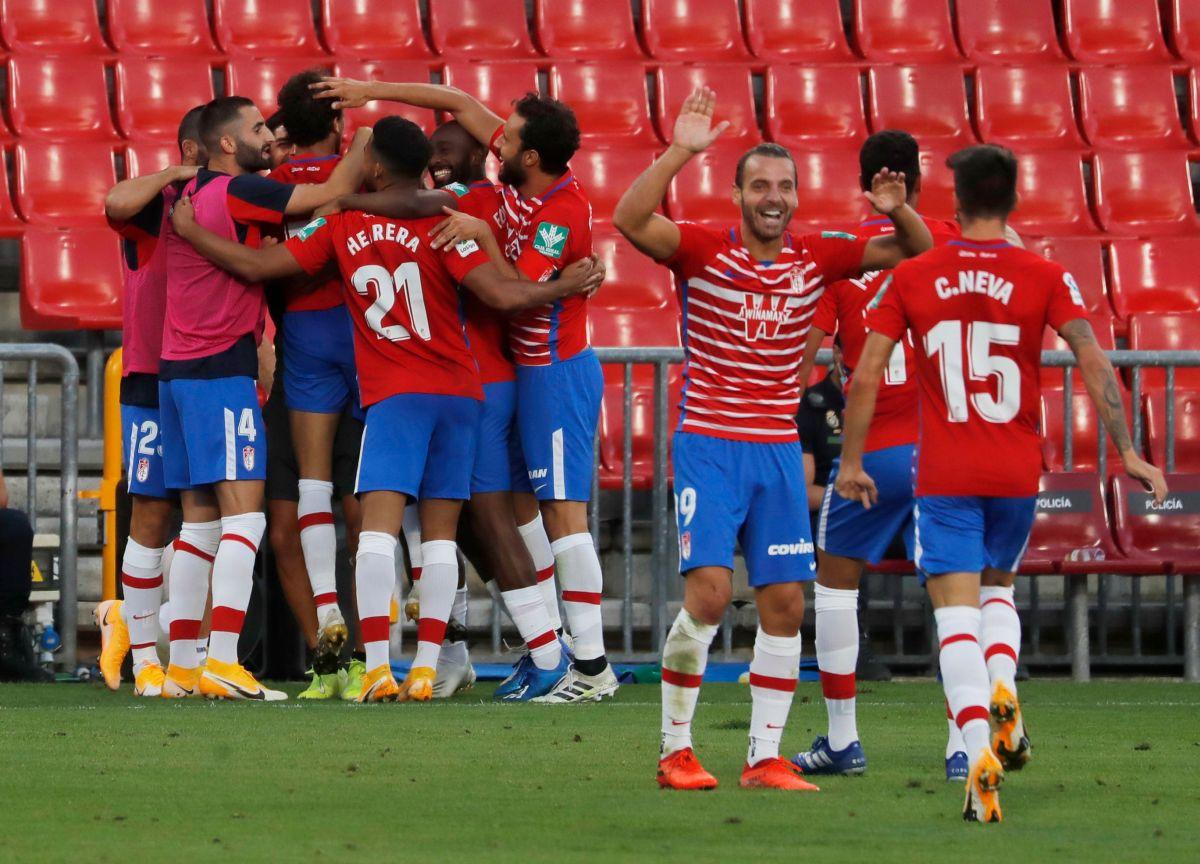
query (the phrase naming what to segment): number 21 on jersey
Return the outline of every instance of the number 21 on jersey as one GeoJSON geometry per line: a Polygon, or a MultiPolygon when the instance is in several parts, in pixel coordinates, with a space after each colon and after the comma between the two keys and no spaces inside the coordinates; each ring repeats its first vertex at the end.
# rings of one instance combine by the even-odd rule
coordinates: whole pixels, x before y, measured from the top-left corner
{"type": "Polygon", "coordinates": [[[968,422],[968,404],[987,422],[1001,424],[1011,422],[1019,412],[1021,395],[1020,369],[1016,361],[1009,357],[993,355],[990,350],[993,345],[1016,346],[1020,341],[1020,329],[1018,325],[976,321],[966,324],[966,372],[964,376],[964,354],[963,321],[947,320],[938,323],[924,335],[925,354],[931,358],[937,357],[942,388],[950,422],[968,422]],[[968,377],[973,382],[989,381],[993,377],[998,378],[997,397],[990,392],[972,392],[968,401],[966,382],[968,377]]]}
{"type": "Polygon", "coordinates": [[[372,330],[382,338],[395,342],[411,339],[409,328],[396,321],[393,313],[398,293],[404,296],[411,328],[421,340],[428,341],[432,338],[422,289],[419,266],[416,262],[401,263],[391,274],[384,267],[375,264],[362,266],[353,273],[352,284],[358,295],[375,298],[365,313],[365,319],[372,330]],[[385,323],[390,314],[394,323],[385,323]]]}

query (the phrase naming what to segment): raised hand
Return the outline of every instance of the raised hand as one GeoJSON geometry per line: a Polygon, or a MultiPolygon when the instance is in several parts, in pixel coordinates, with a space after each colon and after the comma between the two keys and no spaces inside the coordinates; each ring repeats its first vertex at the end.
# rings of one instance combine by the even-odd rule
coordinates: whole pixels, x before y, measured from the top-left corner
{"type": "Polygon", "coordinates": [[[730,125],[728,121],[722,121],[713,128],[712,121],[716,98],[714,91],[708,88],[701,87],[694,90],[685,101],[675,122],[672,143],[694,153],[699,153],[711,145],[730,125]]]}
{"type": "Polygon", "coordinates": [[[888,215],[906,204],[907,192],[904,172],[893,172],[885,167],[873,177],[870,191],[864,192],[865,196],[877,212],[884,215],[888,215]]]}
{"type": "Polygon", "coordinates": [[[361,107],[373,98],[371,94],[371,82],[362,81],[344,78],[326,77],[310,85],[317,98],[333,100],[333,109],[345,109],[361,107]]]}

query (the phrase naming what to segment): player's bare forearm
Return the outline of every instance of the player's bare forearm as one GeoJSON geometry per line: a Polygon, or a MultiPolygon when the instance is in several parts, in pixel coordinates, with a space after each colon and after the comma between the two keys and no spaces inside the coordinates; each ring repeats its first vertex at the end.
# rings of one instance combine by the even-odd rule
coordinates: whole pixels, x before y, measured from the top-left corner
{"type": "Polygon", "coordinates": [[[869,333],[852,379],[843,420],[843,441],[841,455],[842,467],[849,465],[860,468],[868,430],[873,416],[879,384],[894,345],[895,341],[879,333],[869,333]]]}
{"type": "Polygon", "coordinates": [[[118,183],[107,193],[104,204],[106,216],[115,222],[124,222],[133,218],[169,185],[175,182],[184,181],[195,176],[198,168],[194,166],[171,166],[158,172],[125,180],[118,183]]]}
{"type": "Polygon", "coordinates": [[[815,366],[816,356],[823,340],[827,334],[819,328],[812,326],[809,330],[804,351],[798,371],[798,378],[801,389],[805,388],[812,375],[815,366]]]}
{"type": "Polygon", "coordinates": [[[875,238],[869,241],[864,252],[862,267],[864,271],[891,269],[902,261],[927,251],[933,247],[933,238],[929,229],[914,209],[906,203],[887,214],[896,228],[892,236],[875,238]]]}
{"type": "Polygon", "coordinates": [[[660,156],[633,182],[620,199],[613,213],[613,225],[640,251],[657,260],[664,260],[676,252],[680,243],[680,232],[675,223],[656,212],[666,194],[672,180],[695,153],[673,143],[664,153],[660,156]]]}
{"type": "Polygon", "coordinates": [[[441,190],[387,188],[376,192],[356,193],[341,196],[338,200],[339,209],[344,211],[355,210],[396,219],[415,219],[440,215],[445,207],[457,208],[457,198],[452,193],[441,190]]]}
{"type": "Polygon", "coordinates": [[[520,272],[505,256],[496,238],[490,232],[482,238],[482,247],[491,262],[505,279],[521,280],[522,276],[520,272]]]}
{"type": "MultiPolygon", "coordinates": [[[[451,113],[466,131],[486,146],[495,131],[504,121],[473,96],[455,87],[425,83],[361,82],[346,82],[342,79],[324,79],[325,90],[334,95],[336,107],[349,107],[358,103],[358,99],[392,101],[451,113]],[[342,95],[348,95],[351,101],[346,105],[340,105],[342,95]]],[[[322,85],[315,85],[318,90],[322,85]]]]}
{"type": "Polygon", "coordinates": [[[476,268],[469,273],[463,284],[489,306],[503,312],[512,313],[549,304],[567,297],[595,291],[602,282],[605,274],[603,266],[594,257],[577,262],[566,268],[558,279],[539,282],[505,276],[496,265],[491,263],[476,268]]]}
{"type": "Polygon", "coordinates": [[[1126,421],[1120,389],[1112,365],[1096,341],[1090,322],[1082,318],[1068,321],[1059,332],[1076,357],[1083,382],[1097,410],[1098,415],[1114,445],[1123,458],[1128,454],[1133,454],[1132,443],[1126,421]]]}

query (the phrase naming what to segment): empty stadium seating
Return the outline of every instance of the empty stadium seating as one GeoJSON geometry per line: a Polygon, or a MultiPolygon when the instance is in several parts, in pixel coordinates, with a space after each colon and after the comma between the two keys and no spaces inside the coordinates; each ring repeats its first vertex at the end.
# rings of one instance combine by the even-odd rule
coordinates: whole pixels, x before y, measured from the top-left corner
{"type": "Polygon", "coordinates": [[[118,238],[109,228],[103,226],[65,231],[30,228],[22,238],[20,307],[22,327],[34,330],[74,329],[118,329],[121,325],[122,274],[118,238]]]}
{"type": "Polygon", "coordinates": [[[226,92],[248,97],[253,100],[265,117],[269,117],[278,109],[277,96],[279,90],[290,76],[310,68],[334,69],[332,58],[311,56],[307,57],[296,57],[267,60],[245,57],[232,58],[226,68],[226,92]]]}
{"type": "Polygon", "coordinates": [[[1121,68],[1092,67],[1082,70],[1079,77],[1080,107],[1084,132],[1094,147],[1105,149],[1186,149],[1189,145],[1177,109],[1172,70],[1167,66],[1141,66],[1121,68]]]}
{"type": "Polygon", "coordinates": [[[549,73],[550,94],[556,98],[568,102],[576,113],[585,149],[594,144],[610,143],[625,146],[660,146],[660,141],[650,116],[645,73],[640,63],[583,62],[579,63],[556,63],[549,73]]]}
{"type": "Polygon", "coordinates": [[[667,214],[673,219],[712,223],[723,226],[734,223],[738,218],[738,213],[730,198],[735,175],[736,164],[741,154],[738,148],[715,146],[693,158],[671,182],[666,199],[667,214]]]}
{"type": "Polygon", "coordinates": [[[1101,225],[1112,234],[1139,236],[1200,232],[1200,224],[1193,201],[1187,156],[1186,152],[1140,152],[1134,153],[1108,151],[1096,154],[1094,165],[1096,188],[1096,207],[1101,225]]]}
{"type": "MultiPolygon", "coordinates": [[[[361,80],[379,80],[395,82],[416,82],[429,81],[430,70],[427,61],[410,59],[394,59],[390,60],[368,61],[339,60],[334,68],[338,75],[361,80]]],[[[372,101],[361,107],[347,110],[344,114],[346,135],[350,136],[359,126],[372,125],[381,117],[394,114],[402,116],[420,125],[428,134],[434,131],[436,124],[433,111],[391,101],[372,101]]]]}
{"type": "Polygon", "coordinates": [[[949,5],[938,0],[854,0],[854,28],[855,40],[860,53],[872,62],[919,63],[957,61],[961,60],[955,40],[950,18],[949,5]]]}
{"type": "Polygon", "coordinates": [[[1022,574],[1087,573],[1097,571],[1096,560],[1103,559],[1106,572],[1121,572],[1130,566],[1115,544],[1107,522],[1105,485],[1098,474],[1085,472],[1042,473],[1039,481],[1038,504],[1026,549],[1019,568],[1022,574]]]}
{"type": "MultiPolygon", "coordinates": [[[[1149,312],[1133,315],[1129,320],[1129,346],[1132,350],[1155,351],[1167,351],[1194,350],[1200,342],[1200,311],[1176,313],[1153,313],[1149,312]]],[[[1176,387],[1200,390],[1200,368],[1195,367],[1189,368],[1179,367],[1175,373],[1176,387]]],[[[1142,374],[1143,387],[1148,390],[1165,387],[1165,370],[1148,368],[1142,374]]]]}
{"type": "Polygon", "coordinates": [[[512,112],[512,102],[527,93],[538,89],[537,66],[532,62],[520,62],[487,64],[463,62],[452,62],[446,64],[443,74],[444,83],[458,87],[475,96],[500,117],[507,118],[512,112]]]}
{"type": "Polygon", "coordinates": [[[272,0],[268,3],[247,3],[242,0],[213,0],[213,23],[218,43],[228,54],[266,58],[305,57],[317,55],[325,51],[317,36],[310,0],[272,0]]]}
{"type": "Polygon", "coordinates": [[[862,194],[859,177],[859,167],[856,159],[847,159],[845,154],[836,152],[812,151],[793,154],[796,162],[798,203],[790,230],[797,233],[830,228],[847,228],[856,226],[872,211],[862,194]]]}
{"type": "Polygon", "coordinates": [[[677,316],[670,275],[667,269],[636,250],[622,236],[597,229],[593,239],[594,251],[605,265],[607,272],[605,283],[592,302],[593,306],[603,309],[668,309],[672,316],[677,316]]]}
{"type": "Polygon", "coordinates": [[[377,60],[394,59],[424,59],[433,56],[425,41],[420,15],[419,0],[321,0],[322,31],[326,44],[332,53],[341,57],[377,60]]]}
{"type": "Polygon", "coordinates": [[[1081,155],[1073,151],[1036,151],[1019,155],[1018,192],[1018,206],[1011,219],[1013,226],[1021,233],[1036,236],[1059,235],[1095,235],[1098,231],[1088,206],[1081,155]]]}
{"type": "Polygon", "coordinates": [[[179,163],[179,151],[175,141],[153,140],[130,141],[125,150],[126,177],[135,177],[153,173],[171,165],[179,163]]]}
{"type": "Polygon", "coordinates": [[[634,27],[631,4],[615,2],[590,3],[585,0],[536,0],[534,7],[535,25],[538,41],[544,53],[558,60],[577,59],[616,61],[635,60],[643,56],[634,27]]]}
{"type": "Polygon", "coordinates": [[[170,0],[169,5],[161,0],[107,0],[107,18],[109,35],[118,52],[124,55],[150,55],[175,58],[190,56],[215,56],[217,50],[210,28],[205,0],[170,0]]]}
{"type": "Polygon", "coordinates": [[[21,236],[25,228],[25,224],[15,210],[10,193],[8,175],[7,171],[1,171],[0,176],[0,238],[9,238],[21,236]]]}
{"type": "MultiPolygon", "coordinates": [[[[1200,391],[1188,390],[1176,390],[1173,399],[1175,431],[1174,440],[1174,470],[1200,475],[1200,391]]],[[[1167,402],[1164,389],[1147,393],[1145,414],[1148,449],[1152,462],[1163,470],[1167,470],[1167,402]]]]}
{"type": "Polygon", "coordinates": [[[7,47],[15,53],[44,54],[107,54],[110,50],[102,37],[95,0],[45,0],[41,2],[26,0],[0,0],[0,36],[7,47]]]}
{"type": "Polygon", "coordinates": [[[1026,243],[1027,248],[1060,264],[1072,274],[1083,297],[1089,316],[1112,319],[1113,315],[1106,288],[1102,247],[1099,238],[1052,238],[1032,239],[1026,243]]]}
{"type": "Polygon", "coordinates": [[[116,181],[112,149],[108,143],[83,141],[69,142],[21,141],[15,151],[16,204],[25,220],[33,225],[63,227],[103,224],[103,198],[116,181]]]}
{"type": "Polygon", "coordinates": [[[642,0],[642,27],[645,44],[651,55],[659,60],[698,62],[725,62],[748,59],[750,55],[746,47],[736,0],[642,0]]]}
{"type": "Polygon", "coordinates": [[[621,196],[638,176],[650,165],[655,156],[655,151],[648,148],[625,148],[609,149],[592,148],[578,152],[571,162],[571,168],[586,192],[592,205],[594,221],[598,223],[610,222],[616,205],[621,196]]]}
{"type": "Polygon", "coordinates": [[[1119,548],[1129,558],[1146,562],[1152,571],[1193,575],[1200,574],[1200,517],[1200,475],[1172,473],[1165,477],[1170,493],[1165,506],[1155,505],[1138,481],[1123,475],[1114,476],[1112,483],[1114,519],[1113,532],[1119,548]]]}
{"type": "Polygon", "coordinates": [[[124,57],[117,65],[115,75],[116,104],[118,124],[126,137],[175,140],[181,118],[189,110],[214,98],[211,73],[207,58],[156,58],[124,57]]]}
{"type": "MultiPolygon", "coordinates": [[[[1091,324],[1098,346],[1105,351],[1113,351],[1116,347],[1113,318],[1093,313],[1086,316],[1091,324]]],[[[1040,385],[1043,390],[1065,390],[1064,368],[1046,365],[1041,368],[1039,377],[1040,385]]],[[[1069,345],[1051,327],[1046,327],[1043,334],[1042,350],[1069,351],[1069,345]]],[[[1073,379],[1072,388],[1074,392],[1083,392],[1083,383],[1077,369],[1072,374],[1073,379]]]]}
{"type": "Polygon", "coordinates": [[[796,150],[827,149],[856,150],[868,134],[861,93],[859,69],[852,66],[809,66],[775,65],[768,68],[764,85],[766,135],[772,140],[796,150]]]}
{"type": "Polygon", "coordinates": [[[775,63],[851,63],[856,59],[848,46],[844,32],[838,0],[743,0],[746,39],[755,57],[775,63]]]}
{"type": "Polygon", "coordinates": [[[1077,127],[1072,102],[1070,75],[1066,65],[1043,65],[1018,67],[1000,66],[981,66],[975,72],[975,103],[979,134],[984,141],[1022,149],[1079,149],[1085,146],[1077,127]]]}
{"type": "Polygon", "coordinates": [[[1074,60],[1087,64],[1113,64],[1169,62],[1171,58],[1163,42],[1157,0],[1122,0],[1118,3],[1107,0],[1062,0],[1062,17],[1066,47],[1074,60]]]}
{"type": "Polygon", "coordinates": [[[935,219],[951,220],[955,218],[953,175],[946,165],[946,160],[953,151],[949,149],[922,147],[920,152],[921,186],[917,209],[923,215],[935,219]]]}
{"type": "Polygon", "coordinates": [[[981,63],[1031,64],[1036,63],[1059,63],[1065,59],[1057,39],[1052,6],[1047,2],[1012,2],[1008,0],[956,0],[958,37],[963,52],[968,59],[981,63]]]}
{"type": "Polygon", "coordinates": [[[436,51],[443,56],[459,60],[513,60],[537,57],[527,29],[524,0],[429,0],[428,19],[431,41],[436,51]]]}
{"type": "MultiPolygon", "coordinates": [[[[1071,471],[1098,471],[1098,421],[1093,403],[1076,376],[1076,382],[1072,394],[1073,457],[1071,471]]],[[[1041,396],[1042,451],[1044,467],[1050,471],[1065,471],[1064,432],[1064,391],[1057,389],[1043,389],[1041,396]]],[[[1106,434],[1106,473],[1110,475],[1120,469],[1120,458],[1110,439],[1106,434]]],[[[1132,429],[1132,407],[1129,393],[1123,390],[1121,395],[1128,426],[1132,429]]]]}
{"type": "Polygon", "coordinates": [[[1194,66],[1200,64],[1200,6],[1190,0],[1170,0],[1170,24],[1171,44],[1177,54],[1185,61],[1194,66]]]}
{"type": "Polygon", "coordinates": [[[24,136],[78,140],[83,139],[111,139],[116,137],[109,107],[103,58],[86,56],[70,56],[60,57],[27,55],[10,57],[8,64],[8,107],[16,134],[24,136]]]}
{"type": "Polygon", "coordinates": [[[871,69],[868,77],[870,118],[873,130],[902,129],[911,133],[922,145],[959,148],[976,142],[968,116],[963,74],[957,66],[929,64],[917,66],[878,66],[871,69]]]}
{"type": "Polygon", "coordinates": [[[1112,270],[1111,300],[1117,315],[1123,319],[1142,312],[1182,312],[1200,310],[1200,285],[1197,281],[1197,264],[1200,260],[1200,237],[1169,237],[1143,240],[1121,239],[1112,241],[1109,251],[1112,270]]]}
{"type": "Polygon", "coordinates": [[[714,122],[729,121],[730,125],[720,138],[722,146],[747,148],[762,139],[756,117],[752,80],[747,66],[699,65],[665,65],[657,72],[657,114],[660,125],[659,130],[664,140],[670,140],[673,123],[685,99],[697,87],[709,87],[718,93],[714,114],[714,122]]]}

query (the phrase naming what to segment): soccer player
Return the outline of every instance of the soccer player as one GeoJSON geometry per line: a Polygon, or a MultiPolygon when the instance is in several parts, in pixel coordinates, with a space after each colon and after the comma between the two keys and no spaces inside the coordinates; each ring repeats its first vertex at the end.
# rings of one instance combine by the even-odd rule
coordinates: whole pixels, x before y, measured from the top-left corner
{"type": "Polygon", "coordinates": [[[838,494],[869,508],[889,494],[866,469],[864,455],[879,384],[896,344],[910,332],[920,399],[916,495],[916,563],[930,593],[940,645],[940,666],[946,697],[966,741],[970,764],[963,815],[967,821],[1001,821],[998,789],[1006,769],[1020,767],[1028,751],[1015,686],[1015,658],[1003,665],[984,662],[992,634],[981,626],[980,585],[1011,587],[1034,517],[1041,461],[1038,402],[1041,343],[1045,326],[1054,327],[1075,354],[1084,383],[1128,474],[1142,481],[1160,502],[1167,492],[1161,472],[1137,456],[1126,427],[1119,388],[1110,363],[1096,343],[1078,286],[1064,267],[1012,245],[1006,237],[1006,220],[1016,204],[1017,163],[1010,150],[983,144],[955,153],[948,162],[954,173],[956,210],[963,236],[895,269],[869,304],[866,338],[850,389],[841,464],[836,482],[838,494]]]}
{"type": "Polygon", "coordinates": [[[283,123],[283,115],[281,111],[277,111],[266,120],[267,128],[272,132],[274,139],[271,146],[270,157],[270,166],[273,170],[284,164],[294,153],[295,149],[289,137],[288,132],[283,123]]]}
{"type": "MultiPolygon", "coordinates": [[[[588,528],[587,505],[591,492],[595,435],[603,388],[601,367],[587,341],[587,297],[576,296],[541,308],[525,310],[509,321],[509,343],[516,366],[517,425],[527,472],[539,508],[525,495],[514,495],[518,517],[538,571],[544,570],[536,542],[538,509],[548,535],[573,640],[574,663],[541,701],[560,703],[596,701],[615,693],[619,685],[605,655],[601,606],[603,578],[597,553],[588,528]]],[[[378,98],[448,112],[477,140],[488,145],[499,159],[506,233],[505,254],[524,278],[537,282],[556,278],[567,265],[591,255],[591,205],[568,166],[580,143],[575,114],[561,102],[531,93],[518,100],[506,121],[465,92],[448,86],[325,79],[317,88],[339,108],[356,107],[378,98]]]]}
{"type": "MultiPolygon", "coordinates": [[[[461,284],[493,307],[513,309],[537,306],[597,288],[604,271],[589,258],[564,272],[560,280],[537,283],[506,277],[492,260],[504,260],[494,239],[488,252],[472,241],[434,250],[430,233],[440,219],[393,220],[352,210],[317,219],[285,245],[254,251],[204,229],[193,220],[188,207],[176,207],[175,228],[209,257],[247,281],[317,272],[334,262],[342,273],[347,300],[353,307],[357,369],[367,415],[357,488],[363,504],[363,526],[356,563],[357,598],[368,666],[360,701],[429,700],[457,579],[456,529],[462,503],[469,495],[482,391],[460,318],[457,285],[461,284]],[[395,683],[388,660],[388,612],[395,578],[395,555],[406,499],[420,500],[423,586],[416,659],[402,687],[395,683]]],[[[430,144],[418,126],[397,116],[377,121],[365,166],[369,188],[418,187],[429,158],[430,144]]]]}
{"type": "MultiPolygon", "coordinates": [[[[264,299],[261,285],[240,280],[212,265],[172,231],[167,237],[168,284],[159,379],[165,486],[179,490],[185,523],[220,523],[217,545],[177,548],[171,569],[171,663],[166,674],[164,694],[178,697],[199,693],[212,698],[271,700],[286,698],[282,692],[265,689],[238,662],[237,644],[251,591],[254,562],[266,525],[262,508],[265,459],[262,419],[255,386],[258,369],[257,347],[264,329],[264,299]],[[207,558],[212,557],[212,624],[204,670],[197,668],[196,652],[201,619],[208,594],[207,558]]],[[[254,103],[242,97],[225,97],[211,101],[201,112],[199,134],[209,161],[185,187],[199,222],[240,243],[258,246],[263,226],[279,225],[288,214],[305,213],[358,186],[365,135],[358,139],[357,147],[325,184],[296,186],[277,183],[253,173],[268,168],[272,136],[254,103]]]]}
{"type": "MultiPolygon", "coordinates": [[[[167,282],[167,257],[164,233],[169,230],[168,213],[182,184],[194,177],[207,156],[198,131],[203,104],[185,113],[176,135],[181,164],[147,175],[122,181],[111,189],[105,199],[106,218],[122,239],[125,274],[123,318],[123,365],[120,398],[126,478],[132,505],[129,534],[120,570],[124,599],[99,603],[95,615],[103,637],[99,664],[106,684],[112,691],[119,688],[121,663],[131,649],[135,695],[151,697],[162,694],[164,672],[157,652],[158,616],[163,594],[163,560],[174,502],[164,482],[160,432],[158,378],[167,282]]],[[[186,523],[180,535],[180,544],[215,548],[219,525],[186,523]]]]}
{"type": "MultiPolygon", "coordinates": [[[[855,715],[856,669],[859,645],[858,590],[865,562],[879,563],[896,536],[901,534],[910,560],[913,554],[912,465],[918,429],[914,410],[916,382],[912,375],[912,347],[905,338],[893,349],[866,444],[865,467],[885,492],[879,506],[869,509],[833,494],[837,462],[825,487],[816,534],[817,574],[814,592],[817,658],[828,717],[828,733],[817,737],[810,749],[793,759],[806,775],[865,773],[868,761],[859,741],[855,715]]],[[[888,271],[874,271],[829,285],[817,305],[800,370],[801,381],[807,381],[822,341],[829,334],[838,333],[847,370],[852,376],[867,335],[864,323],[866,308],[888,271]]],[[[916,209],[922,184],[917,140],[904,131],[886,130],[871,135],[860,148],[860,186],[866,191],[879,171],[887,169],[905,174],[909,208],[916,209]]],[[[946,755],[947,778],[965,780],[967,760],[957,726],[951,723],[946,755]]],[[[960,235],[957,224],[923,217],[937,246],[960,235]]],[[[874,216],[861,223],[857,234],[868,237],[891,235],[893,228],[890,219],[874,216]]]]}
{"type": "Polygon", "coordinates": [[[928,230],[905,201],[904,176],[884,170],[873,177],[867,199],[895,225],[892,236],[867,239],[836,231],[794,237],[786,228],[797,203],[795,164],[787,150],[775,144],[756,145],[740,158],[731,193],[741,212],[740,224],[720,231],[689,223],[676,223],[656,212],[672,180],[694,155],[709,147],[729,124],[712,125],[715,94],[703,87],[689,95],[675,123],[672,144],[624,193],[614,213],[614,224],[638,249],[671,269],[677,281],[686,356],[684,401],[673,450],[681,571],[685,577],[684,604],[667,637],[662,660],[662,749],[657,782],[672,789],[709,789],[718,783],[701,765],[692,748],[691,725],[710,646],[731,598],[735,543],[743,549],[760,619],[749,676],[753,704],[748,755],[740,785],[814,791],[793,764],[779,756],[779,744],[793,697],[800,663],[804,581],[811,581],[815,569],[796,421],[802,383],[797,375],[805,334],[826,283],[890,266],[933,245],[928,230]]]}

